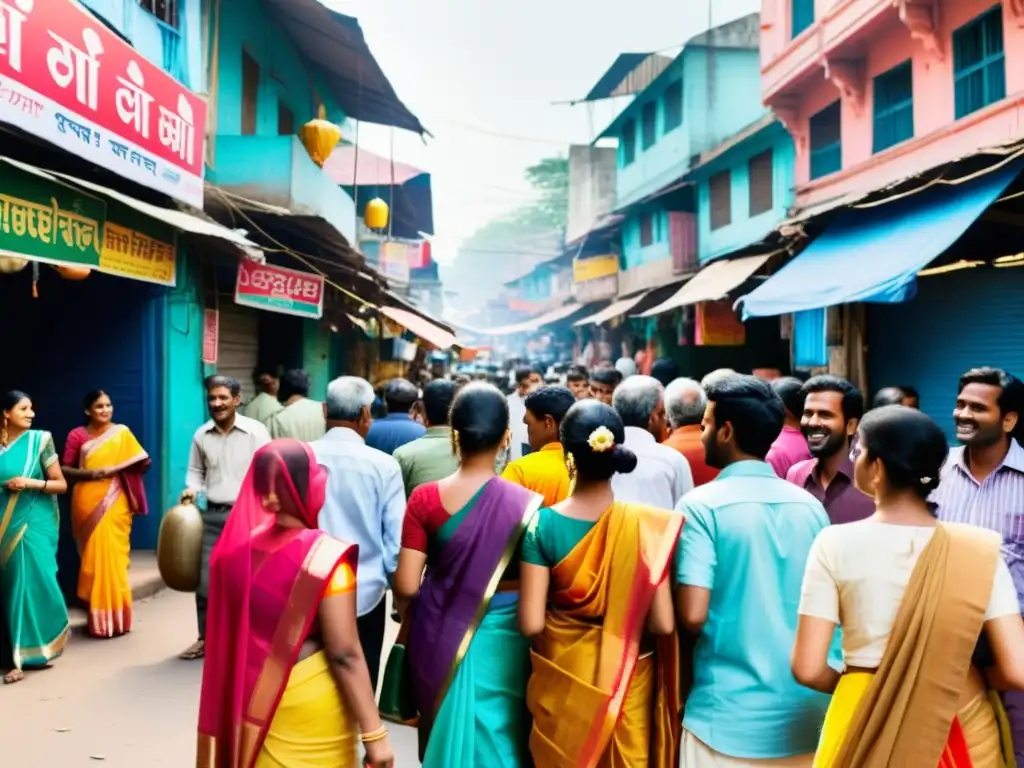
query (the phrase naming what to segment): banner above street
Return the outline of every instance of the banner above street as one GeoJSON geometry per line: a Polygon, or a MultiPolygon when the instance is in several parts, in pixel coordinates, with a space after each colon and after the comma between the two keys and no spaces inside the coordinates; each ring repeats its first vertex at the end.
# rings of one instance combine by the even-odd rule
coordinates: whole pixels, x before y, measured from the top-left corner
{"type": "Polygon", "coordinates": [[[0,119],[120,175],[201,209],[203,200],[204,137],[206,118],[206,102],[145,58],[72,0],[0,0],[0,119]]]}

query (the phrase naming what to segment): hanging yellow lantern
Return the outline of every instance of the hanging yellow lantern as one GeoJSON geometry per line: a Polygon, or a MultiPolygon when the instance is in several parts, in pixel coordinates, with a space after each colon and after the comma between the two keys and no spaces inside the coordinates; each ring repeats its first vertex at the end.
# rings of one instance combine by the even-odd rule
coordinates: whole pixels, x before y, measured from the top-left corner
{"type": "Polygon", "coordinates": [[[0,257],[0,274],[12,274],[23,270],[29,263],[28,259],[13,257],[0,257]]]}
{"type": "Polygon", "coordinates": [[[318,117],[301,126],[299,131],[300,139],[313,161],[321,167],[340,141],[342,136],[340,128],[336,125],[327,121],[325,107],[321,104],[318,110],[318,117]]]}
{"type": "Polygon", "coordinates": [[[367,227],[374,230],[382,230],[386,228],[388,224],[389,214],[389,208],[386,202],[379,197],[375,197],[367,202],[364,212],[364,220],[367,227]]]}
{"type": "Polygon", "coordinates": [[[59,266],[55,268],[64,279],[72,281],[80,281],[86,279],[91,273],[91,269],[86,267],[64,266],[59,266]]]}

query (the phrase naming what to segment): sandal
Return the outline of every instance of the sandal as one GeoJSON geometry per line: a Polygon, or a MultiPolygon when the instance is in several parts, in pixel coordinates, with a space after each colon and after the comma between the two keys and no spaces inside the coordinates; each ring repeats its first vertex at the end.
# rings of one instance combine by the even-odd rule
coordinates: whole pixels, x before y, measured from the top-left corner
{"type": "Polygon", "coordinates": [[[22,670],[14,669],[7,673],[3,677],[3,685],[13,684],[22,681],[24,677],[22,670]]]}
{"type": "Polygon", "coordinates": [[[185,651],[179,655],[179,658],[183,660],[193,660],[202,659],[205,654],[205,640],[201,638],[185,651]]]}

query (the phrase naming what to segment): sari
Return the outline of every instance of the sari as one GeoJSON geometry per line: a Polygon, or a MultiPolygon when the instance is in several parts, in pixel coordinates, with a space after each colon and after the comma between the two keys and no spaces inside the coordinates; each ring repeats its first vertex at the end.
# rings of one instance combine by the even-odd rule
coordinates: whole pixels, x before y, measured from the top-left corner
{"type": "Polygon", "coordinates": [[[529,731],[524,692],[529,671],[529,642],[520,634],[517,621],[518,592],[496,592],[503,573],[515,555],[522,536],[540,508],[542,497],[499,478],[490,480],[476,498],[438,531],[438,544],[410,616],[407,648],[412,695],[419,713],[420,757],[424,768],[446,768],[463,765],[518,766],[528,762],[525,734],[529,731]]]}
{"type": "Polygon", "coordinates": [[[530,747],[536,766],[577,766],[581,768],[616,766],[674,768],[678,765],[681,724],[681,703],[679,695],[679,641],[676,634],[654,638],[653,653],[640,653],[648,612],[658,586],[668,577],[668,568],[684,522],[683,515],[638,504],[614,502],[570,553],[551,570],[551,584],[545,630],[534,645],[532,674],[526,696],[533,719],[530,747]]]}
{"type": "Polygon", "coordinates": [[[109,469],[117,472],[110,477],[76,482],[72,493],[71,506],[72,529],[81,561],[76,595],[89,605],[88,632],[95,637],[112,637],[130,632],[132,623],[132,603],[128,572],[130,565],[130,538],[133,516],[148,513],[141,477],[151,464],[148,455],[127,426],[112,424],[100,435],[92,437],[84,427],[77,428],[68,435],[63,464],[85,470],[109,469]]]}
{"type": "Polygon", "coordinates": [[[0,614],[3,624],[4,645],[11,655],[14,669],[45,665],[59,656],[66,646],[70,633],[67,609],[57,579],[57,557],[59,530],[59,515],[56,497],[36,491],[11,492],[3,485],[12,478],[21,476],[36,480],[46,480],[45,471],[58,461],[51,434],[41,431],[28,429],[5,449],[0,449],[0,614]]]}
{"type": "Polygon", "coordinates": [[[326,494],[326,471],[318,465],[309,447],[294,440],[276,440],[257,451],[225,529],[212,554],[208,626],[199,715],[196,768],[290,768],[294,766],[319,765],[355,768],[358,733],[349,709],[339,693],[323,650],[298,661],[303,644],[316,629],[320,602],[339,572],[351,573],[350,584],[354,590],[359,548],[335,539],[315,528],[326,494]],[[263,506],[265,497],[289,498],[308,528],[286,528],[278,525],[276,515],[263,506]]]}
{"type": "Polygon", "coordinates": [[[972,656],[982,629],[1001,545],[999,537],[986,530],[964,525],[940,523],[914,569],[877,671],[855,671],[842,675],[825,718],[814,768],[886,768],[890,766],[937,766],[941,768],[1002,768],[1006,763],[1007,744],[1001,743],[1000,721],[992,703],[1000,700],[986,691],[980,673],[972,667],[972,656]]]}

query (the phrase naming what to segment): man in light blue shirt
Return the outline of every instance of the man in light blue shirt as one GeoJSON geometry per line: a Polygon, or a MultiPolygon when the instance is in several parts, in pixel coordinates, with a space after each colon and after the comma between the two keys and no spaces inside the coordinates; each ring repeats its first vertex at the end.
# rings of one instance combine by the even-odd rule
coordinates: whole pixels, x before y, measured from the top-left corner
{"type": "Polygon", "coordinates": [[[682,628],[699,636],[694,654],[694,683],[685,707],[681,766],[692,768],[722,764],[722,756],[741,761],[744,766],[766,765],[811,766],[830,697],[800,686],[791,675],[790,662],[798,618],[798,608],[805,565],[814,537],[830,523],[822,505],[804,490],[779,478],[764,459],[784,424],[784,409],[780,399],[765,382],[751,376],[732,375],[709,385],[702,437],[708,465],[722,469],[717,479],[688,493],[676,507],[687,516],[674,564],[677,614],[682,628]]]}
{"type": "Polygon", "coordinates": [[[366,380],[346,376],[334,380],[328,385],[325,409],[328,431],[324,438],[310,444],[318,461],[329,473],[325,503],[319,518],[320,528],[335,537],[359,546],[357,605],[359,635],[372,680],[376,686],[386,622],[386,593],[390,580],[396,569],[406,502],[401,470],[395,458],[365,444],[365,438],[371,422],[370,409],[374,399],[373,389],[366,380]]]}

